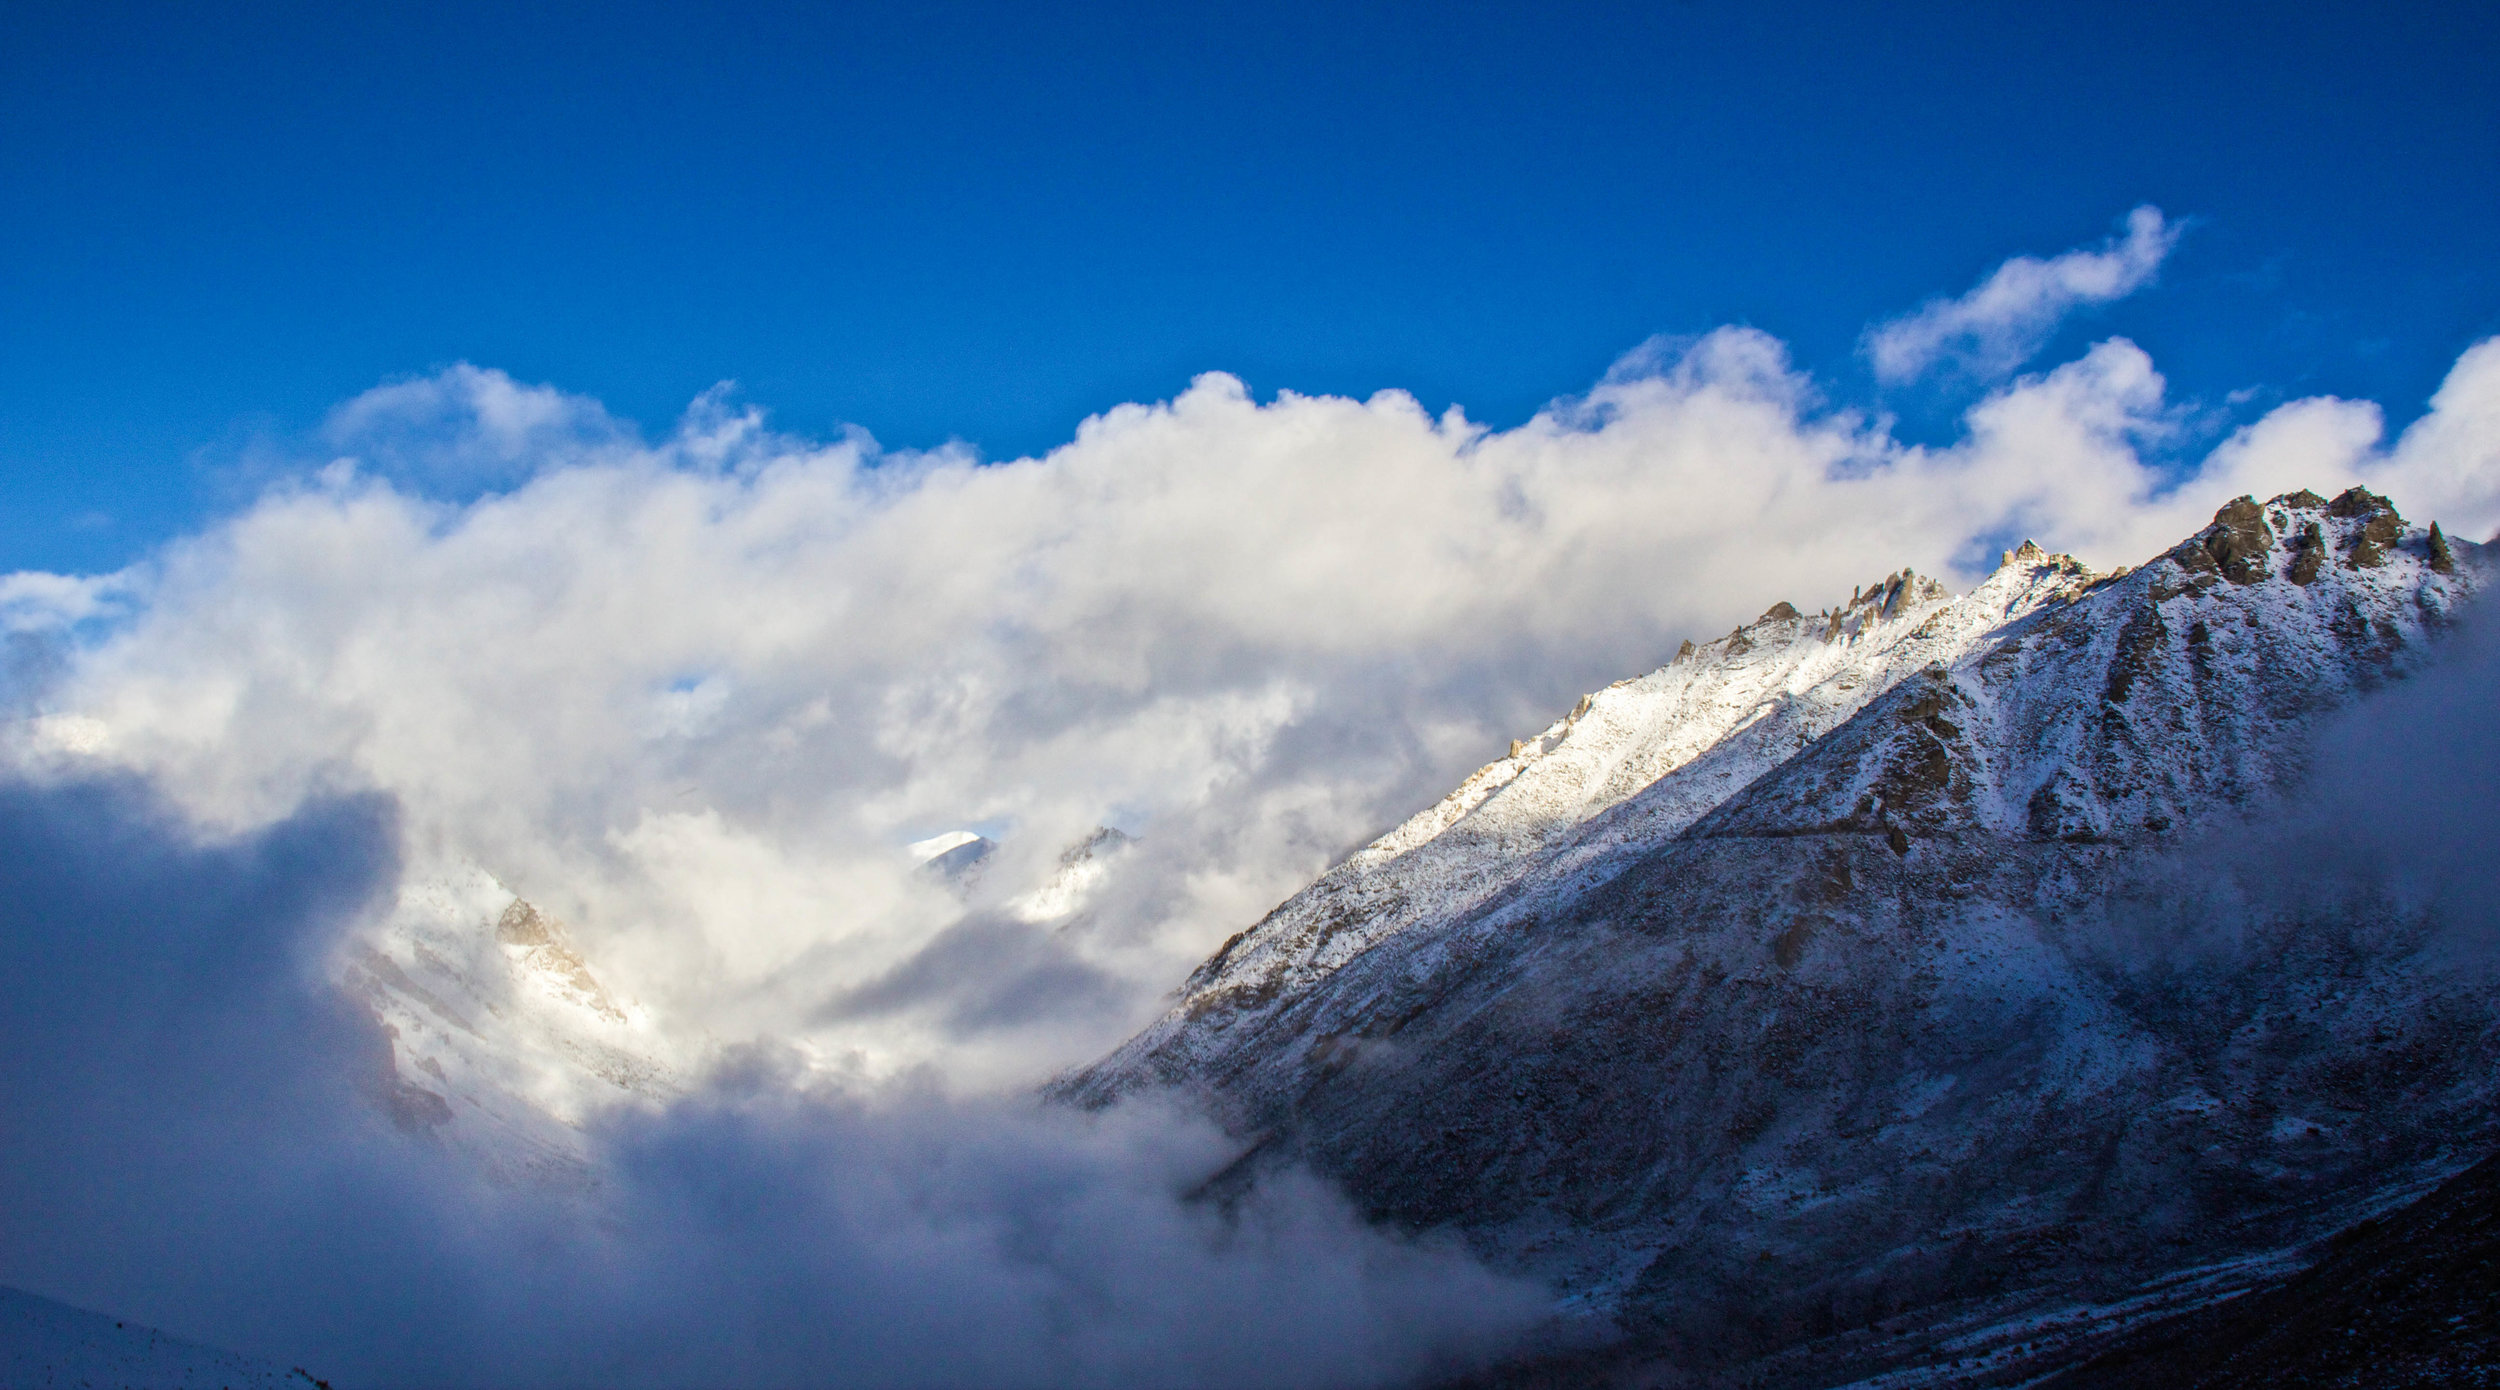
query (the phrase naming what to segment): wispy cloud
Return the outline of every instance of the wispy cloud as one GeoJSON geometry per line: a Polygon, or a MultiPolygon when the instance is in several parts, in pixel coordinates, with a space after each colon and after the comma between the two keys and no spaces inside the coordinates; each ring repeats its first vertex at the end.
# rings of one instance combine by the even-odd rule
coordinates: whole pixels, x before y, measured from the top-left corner
{"type": "Polygon", "coordinates": [[[2148,204],[2129,213],[2125,232],[2092,249],[2076,249],[2047,259],[2014,256],[1962,297],[1933,299],[1912,313],[1868,329],[1862,345],[1880,380],[1905,382],[1945,367],[1982,380],[2003,379],[2039,352],[2066,316],[2080,308],[2121,299],[2150,281],[2175,244],[2181,229],[2148,204]]]}
{"type": "Polygon", "coordinates": [[[116,596],[130,583],[128,575],[66,576],[40,572],[25,571],[0,575],[0,633],[46,630],[70,626],[108,613],[116,596]]]}
{"type": "MultiPolygon", "coordinates": [[[[386,477],[405,490],[427,495],[465,496],[480,489],[513,485],[546,468],[591,462],[634,444],[631,428],[610,416],[602,404],[546,386],[520,383],[503,372],[459,363],[435,373],[377,386],[332,409],[320,428],[319,441],[338,455],[335,465],[386,477]]],[[[715,398],[707,396],[696,408],[704,409],[715,398]]]]}

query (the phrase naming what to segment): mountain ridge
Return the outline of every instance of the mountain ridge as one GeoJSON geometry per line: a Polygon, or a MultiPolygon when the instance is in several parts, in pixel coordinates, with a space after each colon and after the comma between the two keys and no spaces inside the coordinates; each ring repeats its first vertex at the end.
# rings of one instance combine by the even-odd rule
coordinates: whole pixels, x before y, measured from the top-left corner
{"type": "Polygon", "coordinates": [[[1299,1160],[1340,1181],[1373,1216],[1413,1228],[1454,1227],[1495,1264],[1542,1278],[1664,1368],[1757,1366],[1766,1384],[1838,1383],[1780,1358],[1855,1328],[2013,1296],[2108,1304],[2204,1265],[2226,1293],[2388,1194],[2439,1178],[2492,1138],[2500,1013],[2489,980],[2439,962],[2436,921],[2393,900],[2273,901],[2194,857],[2200,844],[2293,807],[2323,721],[2421,665],[2486,579],[2481,550],[2403,521],[2385,499],[2357,490],[2235,499],[2202,531],[2140,567],[2104,575],[2027,543],[1960,599],[1901,575],[1812,617],[1786,605],[1638,680],[1608,688],[1292,898],[1193,972],[1170,1012],[1107,1057],[1053,1083],[1057,1099],[1096,1107],[1156,1086],[1196,1095],[1250,1146],[1243,1167],[1299,1160]]]}

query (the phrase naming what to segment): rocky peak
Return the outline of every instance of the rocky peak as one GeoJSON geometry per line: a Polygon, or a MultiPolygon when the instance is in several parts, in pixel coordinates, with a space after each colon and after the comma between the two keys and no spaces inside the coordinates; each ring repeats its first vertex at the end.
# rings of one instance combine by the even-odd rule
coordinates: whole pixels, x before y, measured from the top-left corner
{"type": "Polygon", "coordinates": [[[2030,568],[2048,564],[2073,564],[2071,557],[2048,552],[2034,540],[2027,538],[2017,548],[2002,552],[1999,568],[2030,568]]]}
{"type": "Polygon", "coordinates": [[[2453,575],[2456,571],[2455,556],[2438,523],[2434,521],[2430,526],[2427,538],[2428,563],[2433,572],[2445,575],[2453,575]]]}
{"type": "Polygon", "coordinates": [[[588,964],[573,947],[561,922],[546,914],[527,901],[516,897],[497,920],[496,937],[503,945],[517,949],[515,959],[545,974],[561,991],[603,1018],[622,1023],[627,1017],[589,969],[588,964]]]}
{"type": "Polygon", "coordinates": [[[1884,577],[1873,584],[1853,590],[1848,609],[1871,608],[1882,618],[1891,618],[1904,607],[1947,597],[1948,591],[1939,583],[1906,567],[1901,571],[1884,577]]]}
{"type": "MultiPolygon", "coordinates": [[[[2395,509],[2389,499],[2357,485],[2340,494],[2325,508],[2329,515],[2340,519],[2363,518],[2375,516],[2381,513],[2393,513],[2395,509]]],[[[2302,496],[2313,496],[2304,489],[2302,496]]]]}
{"type": "Polygon", "coordinates": [[[2387,550],[2402,539],[2405,529],[2402,519],[2391,509],[2367,518],[2357,530],[2348,557],[2356,568],[2377,568],[2385,563],[2387,550]]]}
{"type": "Polygon", "coordinates": [[[2216,514],[2212,525],[2171,551],[2168,557],[2191,573],[2218,573],[2234,584],[2250,585],[2269,576],[2274,537],[2263,509],[2248,495],[2227,502],[2216,514]]]}

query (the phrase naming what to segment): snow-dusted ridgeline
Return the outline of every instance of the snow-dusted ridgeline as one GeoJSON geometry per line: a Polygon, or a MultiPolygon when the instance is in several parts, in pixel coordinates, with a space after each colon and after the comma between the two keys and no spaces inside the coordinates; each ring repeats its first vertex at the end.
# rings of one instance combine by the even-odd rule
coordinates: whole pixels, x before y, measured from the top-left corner
{"type": "MultiPolygon", "coordinates": [[[[1583,706],[1275,911],[1197,971],[1167,1016],[1053,1093],[1092,1106],[1159,1084],[1197,1094],[1251,1144],[1241,1169],[1296,1158],[1334,1176],[1378,1217],[1458,1229],[1497,1263],[1537,1275],[1630,1339],[1615,1354],[1655,1370],[1750,1363],[1762,1384],[1820,1385],[1944,1364],[1954,1342],[2002,1344],[1988,1375],[2036,1370],[2149,1309],[2223,1295],[2301,1262],[2300,1244],[2477,1158],[2500,1123],[2500,997],[2434,946],[2439,922],[2375,900],[2198,899],[2211,871],[2173,854],[2206,832],[2294,810],[2320,721],[2421,665],[2487,577],[2482,554],[2358,491],[2233,502],[2205,531],[2136,569],[2103,576],[2027,544],[1965,597],[1907,586],[1809,618],[1781,610],[1583,706]]],[[[1964,1384],[1959,1370],[1897,1383],[1964,1384]]]]}
{"type": "MultiPolygon", "coordinates": [[[[1720,640],[1685,647],[1668,665],[1585,696],[1574,710],[1468,778],[1444,798],[1356,853],[1225,945],[1187,981],[1173,1010],[1089,1074],[1094,1092],[1182,1074],[1171,1062],[1209,1047],[1234,1014],[1292,996],[1375,946],[1418,927],[1443,928],[1534,878],[1546,894],[1584,883],[1627,852],[1671,840],[1831,734],[1910,675],[1968,670],[1976,678],[1949,682],[1970,708],[1999,709],[2010,672],[2037,671],[2051,690],[2015,695],[2043,724],[2007,733],[2027,751],[2005,767],[1992,766],[1976,819],[1996,831],[2071,834],[2106,828],[2106,808],[2068,805],[2068,768],[2114,671],[2141,660],[2146,642],[2213,630],[2192,617],[2179,633],[2165,627],[2161,605],[2184,594],[2201,599],[2225,579],[2199,539],[2170,552],[2167,567],[2101,574],[2027,540],[1971,593],[1958,597],[1906,569],[1819,613],[1800,614],[1785,602],[1720,640]]],[[[2304,492],[2268,503],[2267,532],[2290,543],[2269,563],[2281,586],[2230,586],[2246,620],[2219,639],[2233,652],[2264,646],[2263,660],[2279,671],[2319,673],[2321,707],[2354,693],[2338,651],[2356,620],[2372,627],[2393,657],[2410,650],[2476,588],[2478,570],[2457,571],[2458,545],[2441,536],[2435,561],[2429,528],[2403,528],[2380,498],[2336,504],[2304,492]],[[2319,569],[2303,562],[2312,528],[2324,548],[2346,559],[2319,569]]],[[[2274,783],[2285,768],[2234,768],[2219,797],[2274,783]]],[[[2315,710],[2271,709],[2258,716],[2277,722],[2315,710]]],[[[2202,790],[2188,794],[2182,814],[2201,814],[2202,790]]],[[[1708,833],[1734,833],[1738,823],[1723,816],[1708,833]]]]}

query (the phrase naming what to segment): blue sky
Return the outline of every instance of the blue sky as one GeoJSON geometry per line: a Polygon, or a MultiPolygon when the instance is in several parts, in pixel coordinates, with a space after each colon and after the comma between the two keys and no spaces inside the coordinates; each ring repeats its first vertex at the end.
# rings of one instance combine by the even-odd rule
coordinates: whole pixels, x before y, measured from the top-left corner
{"type": "Polygon", "coordinates": [[[2116,332],[2142,342],[2182,396],[2249,415],[2292,394],[2380,399],[2402,425],[2468,343],[2500,329],[2500,9],[2487,5],[1973,7],[1697,3],[1631,6],[248,6],[9,5],[0,21],[0,568],[108,569],[243,499],[256,440],[293,438],[366,387],[466,360],[586,395],[656,430],[723,378],[788,428],[822,435],[854,422],[896,447],[964,439],[992,458],[1045,450],[1118,401],[1167,399],[1210,368],[1239,373],[1257,393],[1403,390],[1501,426],[1589,383],[1643,338],[1749,323],[1783,338],[1836,397],[1903,415],[1905,433],[1947,429],[1962,400],[1934,385],[1880,391],[1855,347],[1867,324],[1967,287],[2008,255],[2095,243],[2144,202],[2189,225],[2155,288],[2067,326],[2062,348],[2116,332]]]}

